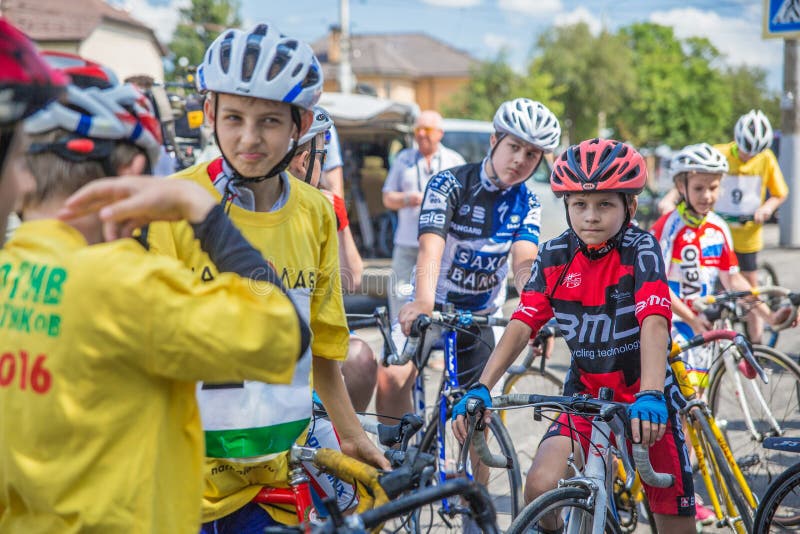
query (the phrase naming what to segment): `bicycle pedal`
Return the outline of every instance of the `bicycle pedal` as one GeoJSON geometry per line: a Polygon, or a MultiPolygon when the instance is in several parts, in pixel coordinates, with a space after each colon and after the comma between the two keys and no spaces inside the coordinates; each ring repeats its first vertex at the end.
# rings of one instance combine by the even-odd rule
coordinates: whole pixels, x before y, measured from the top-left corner
{"type": "Polygon", "coordinates": [[[737,465],[741,469],[745,469],[750,468],[756,466],[760,464],[760,460],[759,455],[753,454],[751,455],[745,456],[736,460],[737,465]]]}

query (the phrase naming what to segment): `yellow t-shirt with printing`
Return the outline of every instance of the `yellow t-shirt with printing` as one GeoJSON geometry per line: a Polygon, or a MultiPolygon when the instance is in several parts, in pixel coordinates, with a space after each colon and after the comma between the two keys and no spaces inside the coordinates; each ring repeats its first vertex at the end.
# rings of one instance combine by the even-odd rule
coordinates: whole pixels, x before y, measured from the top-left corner
{"type": "MultiPolygon", "coordinates": [[[[248,241],[272,264],[288,291],[295,297],[302,313],[308,313],[313,338],[310,351],[314,356],[337,360],[346,359],[349,338],[342,298],[335,216],[329,201],[316,189],[298,180],[288,180],[289,194],[284,206],[269,212],[254,212],[229,203],[229,216],[248,241]]],[[[239,460],[219,454],[205,462],[206,488],[204,494],[204,522],[226,516],[247,504],[263,486],[286,486],[288,474],[286,454],[267,455],[260,462],[249,458],[239,460]]],[[[187,223],[158,223],[150,226],[148,239],[152,250],[178,258],[193,269],[200,279],[215,279],[216,271],[206,254],[199,248],[187,223]]],[[[267,389],[260,394],[271,402],[284,401],[282,411],[301,409],[310,416],[310,369],[301,363],[296,370],[295,389],[272,388],[276,394],[270,395],[267,389]],[[299,376],[305,369],[306,377],[299,376]]],[[[193,180],[206,188],[216,199],[222,198],[213,186],[210,175],[220,172],[219,159],[215,162],[197,164],[172,177],[193,180]]],[[[213,403],[201,403],[208,448],[218,448],[208,431],[206,408],[220,408],[213,403]]],[[[286,426],[285,437],[295,440],[305,436],[305,424],[302,429],[286,426]]],[[[291,521],[291,514],[278,517],[283,522],[291,521]]],[[[239,417],[238,413],[230,413],[230,418],[239,417]]],[[[261,436],[254,434],[254,440],[261,436]]]]}
{"type": "Polygon", "coordinates": [[[177,260],[149,253],[131,238],[90,246],[76,229],[53,219],[25,222],[0,251],[0,524],[0,533],[196,534],[200,528],[203,481],[203,436],[195,393],[195,382],[210,379],[233,380],[253,379],[282,383],[291,381],[299,349],[300,329],[291,301],[279,291],[258,295],[251,291],[249,281],[228,273],[203,284],[177,260]],[[275,349],[275,358],[263,359],[263,347],[275,349]]]}
{"type": "MultiPolygon", "coordinates": [[[[785,197],[788,193],[788,188],[774,153],[768,148],[753,157],[746,162],[742,162],[738,154],[738,148],[735,142],[715,146],[727,159],[729,166],[728,176],[737,176],[741,179],[760,180],[760,200],[763,205],[768,190],[772,197],[785,197]]],[[[763,249],[763,225],[751,221],[743,224],[729,222],[735,251],[739,253],[751,253],[758,252],[763,249]]],[[[723,177],[723,190],[721,194],[725,195],[723,177]]]]}

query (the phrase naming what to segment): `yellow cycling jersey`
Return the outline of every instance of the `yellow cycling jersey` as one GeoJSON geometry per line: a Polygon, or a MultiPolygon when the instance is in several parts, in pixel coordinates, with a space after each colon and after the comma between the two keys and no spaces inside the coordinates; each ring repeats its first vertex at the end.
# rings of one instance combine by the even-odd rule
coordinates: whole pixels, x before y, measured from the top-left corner
{"type": "Polygon", "coordinates": [[[785,197],[788,193],[788,187],[773,152],[768,148],[743,163],[739,157],[738,148],[735,142],[714,146],[728,159],[729,171],[722,179],[720,196],[715,207],[715,212],[719,213],[729,224],[733,240],[735,251],[739,253],[754,253],[763,249],[763,225],[751,221],[740,223],[737,219],[751,217],[756,209],[765,202],[767,190],[772,197],[785,197]]]}
{"type": "MultiPolygon", "coordinates": [[[[309,354],[298,362],[292,384],[285,386],[245,382],[234,390],[214,385],[200,385],[198,390],[208,458],[205,466],[204,521],[218,519],[235,511],[249,502],[263,485],[285,485],[288,477],[286,449],[304,435],[311,413],[310,364],[311,358],[309,354]],[[228,446],[238,438],[237,447],[228,446]]],[[[253,212],[234,205],[228,205],[230,218],[248,241],[269,261],[296,302],[301,313],[308,317],[313,337],[310,350],[314,356],[338,360],[346,359],[349,337],[342,299],[335,215],[329,201],[316,189],[297,180],[286,180],[290,192],[283,207],[270,212],[253,212]]],[[[218,274],[206,254],[199,247],[188,224],[180,222],[151,224],[148,240],[153,250],[179,258],[194,270],[201,280],[211,280],[218,274]]],[[[221,201],[221,197],[212,184],[208,163],[202,163],[179,173],[173,177],[193,180],[206,188],[213,196],[221,201]]],[[[209,328],[214,325],[213,314],[208,319],[209,328]]]]}
{"type": "Polygon", "coordinates": [[[177,260],[149,253],[131,238],[90,246],[76,229],[54,219],[25,222],[0,252],[0,413],[0,533],[196,533],[200,529],[203,482],[203,436],[195,393],[195,382],[212,378],[231,381],[249,379],[286,383],[291,380],[300,346],[299,324],[291,301],[281,292],[254,294],[248,281],[230,273],[218,276],[210,283],[202,283],[177,260]],[[275,357],[265,360],[262,349],[271,347],[275,357]]]}

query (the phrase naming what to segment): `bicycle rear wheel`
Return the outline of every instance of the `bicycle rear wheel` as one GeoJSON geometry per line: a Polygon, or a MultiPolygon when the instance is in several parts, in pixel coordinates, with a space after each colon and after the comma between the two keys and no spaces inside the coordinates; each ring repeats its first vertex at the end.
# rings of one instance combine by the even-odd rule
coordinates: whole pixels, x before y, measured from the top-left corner
{"type": "Polygon", "coordinates": [[[800,463],[796,463],[774,480],[767,490],[757,510],[754,522],[754,531],[759,533],[778,532],[796,532],[800,523],[800,463]]]}
{"type": "MultiPolygon", "coordinates": [[[[490,450],[495,454],[501,453],[513,460],[512,469],[490,468],[476,462],[475,479],[486,487],[497,514],[497,523],[500,530],[505,530],[522,508],[522,483],[519,464],[513,444],[497,413],[492,413],[491,421],[487,428],[486,440],[490,450]]],[[[453,529],[462,529],[465,523],[464,506],[456,499],[449,499],[447,505],[450,509],[445,511],[445,505],[441,502],[421,509],[411,521],[414,525],[414,532],[433,532],[440,528],[453,529]]],[[[456,471],[460,447],[451,430],[450,414],[448,414],[444,437],[445,462],[438,467],[443,468],[447,479],[461,476],[456,471]]],[[[438,418],[433,418],[427,427],[421,445],[421,450],[439,457],[438,444],[438,418]]],[[[439,472],[434,478],[438,482],[439,472]]]]}
{"type": "Polygon", "coordinates": [[[800,431],[800,405],[798,394],[800,387],[800,368],[788,355],[768,347],[754,344],[753,351],[756,360],[765,370],[769,378],[769,383],[765,384],[758,378],[748,379],[736,365],[736,378],[720,363],[712,370],[708,391],[708,405],[725,434],[732,452],[754,494],[762,496],[770,483],[781,473],[796,462],[796,458],[790,453],[762,448],[761,443],[763,437],[777,434],[771,419],[772,417],[784,433],[795,434],[800,431]],[[742,408],[736,385],[737,377],[741,383],[742,400],[749,410],[749,417],[742,408]],[[748,423],[752,423],[759,436],[757,440],[751,433],[748,423]]]}
{"type": "Polygon", "coordinates": [[[717,485],[715,488],[724,508],[726,504],[724,495],[728,494],[736,509],[727,511],[730,517],[740,517],[747,532],[753,532],[753,516],[755,509],[751,508],[731,468],[728,463],[721,447],[715,438],[707,419],[708,415],[699,409],[694,409],[691,416],[698,425],[697,439],[702,440],[701,447],[705,453],[708,464],[712,471],[712,478],[716,480],[717,485]]]}
{"type": "MultiPolygon", "coordinates": [[[[560,525],[552,525],[553,521],[565,525],[564,531],[586,533],[591,533],[594,514],[594,505],[590,506],[589,501],[590,493],[588,489],[577,487],[563,487],[554,489],[543,494],[531,502],[524,508],[506,531],[506,534],[521,534],[539,526],[540,520],[549,520],[551,524],[544,526],[551,529],[560,525]]],[[[604,533],[609,534],[619,534],[623,532],[609,511],[606,516],[604,533]]]]}

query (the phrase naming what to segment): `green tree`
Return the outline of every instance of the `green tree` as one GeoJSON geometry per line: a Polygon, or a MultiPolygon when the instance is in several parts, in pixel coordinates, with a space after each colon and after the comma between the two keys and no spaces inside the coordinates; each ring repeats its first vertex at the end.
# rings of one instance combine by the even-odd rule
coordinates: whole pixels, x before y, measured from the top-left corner
{"type": "MultiPolygon", "coordinates": [[[[570,142],[575,142],[598,135],[598,120],[602,113],[610,119],[615,116],[622,105],[633,98],[635,90],[631,53],[623,39],[606,31],[601,32],[598,36],[593,36],[587,24],[579,23],[574,25],[551,28],[538,38],[534,57],[529,65],[527,79],[531,80],[543,76],[549,76],[555,85],[554,95],[564,110],[559,117],[570,142]]],[[[606,125],[614,126],[611,121],[606,125]]]]}
{"type": "Polygon", "coordinates": [[[682,41],[676,38],[672,28],[649,23],[639,23],[620,29],[620,35],[625,38],[632,53],[637,89],[636,98],[627,103],[615,119],[622,137],[640,146],[656,146],[664,143],[674,147],[704,141],[715,142],[730,126],[728,122],[731,113],[731,90],[720,69],[713,67],[723,59],[719,52],[706,38],[690,38],[682,41]]]}
{"type": "MultiPolygon", "coordinates": [[[[240,5],[238,0],[192,0],[191,5],[180,10],[181,16],[169,47],[176,61],[183,57],[188,58],[188,64],[194,66],[199,64],[202,60],[206,49],[223,29],[240,26],[241,22],[239,14],[240,5]]],[[[185,74],[186,73],[177,67],[174,76],[185,74]]]]}
{"type": "Polygon", "coordinates": [[[752,109],[760,109],[767,115],[771,122],[773,128],[779,128],[781,119],[780,104],[780,96],[778,92],[768,90],[766,81],[767,75],[766,70],[755,67],[749,67],[744,66],[730,67],[725,73],[725,80],[731,89],[732,97],[732,108],[728,123],[727,139],[732,139],[734,125],[738,118],[752,109]]]}
{"type": "Polygon", "coordinates": [[[513,98],[524,97],[539,101],[546,105],[558,116],[564,109],[555,97],[557,90],[553,85],[553,77],[546,73],[534,78],[530,77],[524,78],[517,74],[509,64],[506,51],[501,51],[494,60],[482,62],[473,69],[470,82],[467,86],[458,92],[449,103],[443,106],[442,113],[449,117],[491,121],[500,104],[513,98]]]}

